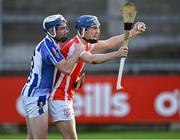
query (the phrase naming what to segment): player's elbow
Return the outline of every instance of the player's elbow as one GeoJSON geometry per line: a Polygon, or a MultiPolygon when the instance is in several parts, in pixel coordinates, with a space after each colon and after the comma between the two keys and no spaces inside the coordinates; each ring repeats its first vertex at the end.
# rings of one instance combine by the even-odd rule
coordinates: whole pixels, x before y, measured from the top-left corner
{"type": "Polygon", "coordinates": [[[91,62],[91,64],[98,64],[98,61],[95,59],[94,58],[91,62]]]}
{"type": "Polygon", "coordinates": [[[62,61],[56,64],[56,67],[59,71],[64,73],[70,75],[71,73],[74,68],[74,66],[67,64],[65,60],[63,61],[62,61]]]}
{"type": "Polygon", "coordinates": [[[88,59],[90,64],[97,64],[98,63],[95,56],[90,56],[92,57],[88,59]]]}

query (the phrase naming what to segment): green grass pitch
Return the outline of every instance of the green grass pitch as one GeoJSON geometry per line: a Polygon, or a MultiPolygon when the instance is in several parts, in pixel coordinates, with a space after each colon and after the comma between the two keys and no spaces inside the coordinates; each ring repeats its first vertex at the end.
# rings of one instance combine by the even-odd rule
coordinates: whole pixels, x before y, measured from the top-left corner
{"type": "MultiPolygon", "coordinates": [[[[80,131],[82,132],[78,132],[78,138],[81,139],[180,139],[180,131],[103,131],[91,132],[93,131],[88,132],[80,131]]],[[[26,134],[24,133],[20,133],[16,134],[12,133],[13,134],[8,134],[4,133],[6,134],[0,134],[0,139],[24,139],[26,138],[26,134]]],[[[48,139],[58,139],[63,138],[57,133],[49,133],[48,139]]]]}

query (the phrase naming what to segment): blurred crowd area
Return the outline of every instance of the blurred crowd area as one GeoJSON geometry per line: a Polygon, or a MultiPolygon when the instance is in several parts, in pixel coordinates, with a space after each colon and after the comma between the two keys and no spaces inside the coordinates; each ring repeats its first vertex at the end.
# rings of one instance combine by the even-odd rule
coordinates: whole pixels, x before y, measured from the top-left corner
{"type": "MultiPolygon", "coordinates": [[[[115,35],[122,34],[124,27],[122,17],[120,16],[119,9],[120,5],[132,1],[124,0],[50,0],[33,0],[29,1],[21,0],[0,0],[0,71],[1,75],[7,74],[28,72],[30,67],[30,63],[33,50],[35,47],[42,39],[45,35],[42,28],[42,22],[45,17],[54,14],[63,14],[68,21],[70,32],[70,39],[76,34],[75,27],[75,22],[77,17],[85,14],[96,15],[101,23],[101,39],[106,39],[115,35]]],[[[146,32],[132,39],[129,44],[129,54],[127,59],[124,72],[128,74],[176,74],[180,72],[180,18],[180,11],[179,7],[180,1],[176,0],[168,1],[170,0],[159,0],[155,1],[149,0],[132,0],[137,6],[138,11],[136,21],[142,21],[146,24],[147,28],[146,32]]],[[[88,73],[98,73],[103,71],[103,73],[112,73],[118,71],[119,63],[120,60],[114,60],[107,63],[93,66],[91,65],[86,65],[85,70],[88,73]]]]}

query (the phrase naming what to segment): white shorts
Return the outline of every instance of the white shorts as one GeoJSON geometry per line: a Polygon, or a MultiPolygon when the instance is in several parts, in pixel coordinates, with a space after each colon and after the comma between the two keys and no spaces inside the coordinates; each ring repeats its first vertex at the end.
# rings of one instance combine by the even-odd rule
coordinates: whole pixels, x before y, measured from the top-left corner
{"type": "Polygon", "coordinates": [[[50,115],[53,122],[62,121],[70,120],[74,119],[74,115],[73,102],[71,101],[54,100],[53,100],[49,100],[49,115],[50,115]]]}
{"type": "Polygon", "coordinates": [[[46,112],[47,110],[48,112],[48,99],[49,95],[46,96],[32,97],[21,96],[23,106],[25,110],[26,115],[29,119],[30,118],[36,117],[46,112]]]}

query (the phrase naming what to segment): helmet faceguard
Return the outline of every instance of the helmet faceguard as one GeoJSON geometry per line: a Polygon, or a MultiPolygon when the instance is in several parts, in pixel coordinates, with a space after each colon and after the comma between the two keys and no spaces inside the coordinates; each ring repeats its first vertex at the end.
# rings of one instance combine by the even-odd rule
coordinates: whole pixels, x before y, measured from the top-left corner
{"type": "Polygon", "coordinates": [[[68,21],[66,21],[66,20],[62,15],[58,14],[57,15],[53,15],[46,17],[43,21],[43,28],[46,33],[53,38],[56,36],[56,27],[68,21]],[[54,32],[54,34],[51,34],[49,31],[49,29],[51,29],[52,28],[54,32]]]}
{"type": "Polygon", "coordinates": [[[85,31],[89,30],[87,29],[94,26],[100,26],[100,24],[97,17],[92,15],[82,15],[84,16],[80,16],[77,20],[76,23],[76,27],[78,35],[79,35],[85,40],[90,43],[95,43],[98,41],[94,39],[86,39],[84,36],[85,31]],[[80,34],[80,30],[82,30],[82,34],[80,34]]]}

